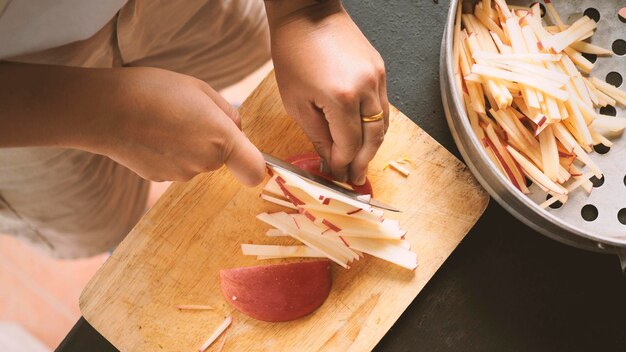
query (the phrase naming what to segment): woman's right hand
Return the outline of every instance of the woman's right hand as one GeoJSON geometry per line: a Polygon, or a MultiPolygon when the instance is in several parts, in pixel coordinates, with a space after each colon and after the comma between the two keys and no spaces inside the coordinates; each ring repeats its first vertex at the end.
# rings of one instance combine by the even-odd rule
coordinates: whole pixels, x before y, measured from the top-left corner
{"type": "Polygon", "coordinates": [[[204,82],[189,76],[154,68],[112,68],[110,73],[98,72],[94,83],[100,87],[87,103],[96,105],[96,115],[89,128],[84,148],[108,156],[131,169],[144,178],[156,181],[186,181],[200,173],[216,170],[224,164],[243,185],[254,186],[261,182],[265,174],[265,164],[261,153],[246,137],[240,129],[239,115],[225,99],[204,82]]]}
{"type": "Polygon", "coordinates": [[[218,169],[224,164],[241,183],[250,186],[260,183],[265,176],[265,164],[260,152],[241,131],[237,111],[206,83],[192,77],[156,68],[129,68],[95,69],[0,62],[0,147],[50,146],[75,148],[106,155],[129,168],[146,179],[157,181],[187,181],[199,173],[218,169]]]}

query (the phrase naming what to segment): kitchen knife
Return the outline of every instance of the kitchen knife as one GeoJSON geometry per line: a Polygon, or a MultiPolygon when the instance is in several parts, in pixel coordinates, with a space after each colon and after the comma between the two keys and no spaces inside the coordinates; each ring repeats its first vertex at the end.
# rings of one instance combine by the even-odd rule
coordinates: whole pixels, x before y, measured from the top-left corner
{"type": "Polygon", "coordinates": [[[370,195],[363,195],[343,187],[325,178],[304,170],[298,167],[265,153],[262,153],[266,163],[268,165],[275,168],[279,168],[297,175],[317,185],[341,194],[357,201],[374,207],[396,212],[400,212],[400,210],[394,207],[373,199],[370,195]]]}

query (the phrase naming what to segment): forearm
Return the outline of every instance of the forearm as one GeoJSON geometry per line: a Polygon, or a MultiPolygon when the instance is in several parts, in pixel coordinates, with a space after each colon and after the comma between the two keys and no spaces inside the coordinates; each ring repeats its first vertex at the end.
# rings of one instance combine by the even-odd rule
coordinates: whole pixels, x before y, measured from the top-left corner
{"type": "Polygon", "coordinates": [[[0,69],[0,147],[55,146],[85,148],[90,142],[91,132],[95,129],[93,116],[86,113],[86,107],[97,109],[103,102],[96,97],[90,96],[91,88],[85,85],[85,78],[89,72],[95,70],[55,66],[9,63],[1,62],[0,69]]]}

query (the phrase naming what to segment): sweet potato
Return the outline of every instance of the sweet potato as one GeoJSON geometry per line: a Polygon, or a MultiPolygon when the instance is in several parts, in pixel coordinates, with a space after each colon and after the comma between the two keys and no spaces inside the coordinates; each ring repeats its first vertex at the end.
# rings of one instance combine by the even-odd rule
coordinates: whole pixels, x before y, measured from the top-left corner
{"type": "MultiPolygon", "coordinates": [[[[332,181],[332,177],[321,172],[320,165],[321,164],[319,155],[315,153],[302,153],[304,154],[295,155],[290,157],[286,159],[286,161],[304,170],[318,175],[328,179],[332,181]]],[[[355,191],[361,194],[369,194],[373,196],[373,191],[372,186],[367,176],[364,184],[360,186],[350,183],[348,183],[351,188],[355,191]]]]}
{"type": "Polygon", "coordinates": [[[328,296],[331,287],[330,264],[329,260],[318,260],[265,266],[246,267],[221,270],[220,275],[221,290],[226,300],[239,311],[255,319],[271,322],[278,322],[294,320],[309,314],[322,305],[328,296]]]}

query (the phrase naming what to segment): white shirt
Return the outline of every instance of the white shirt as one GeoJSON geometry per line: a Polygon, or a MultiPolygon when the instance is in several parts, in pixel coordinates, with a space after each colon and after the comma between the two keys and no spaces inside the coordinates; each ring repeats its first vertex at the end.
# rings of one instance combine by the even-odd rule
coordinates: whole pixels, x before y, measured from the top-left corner
{"type": "Polygon", "coordinates": [[[128,0],[0,0],[0,59],[2,59],[43,50],[86,39],[92,36],[114,17],[118,11],[128,0]]]}

